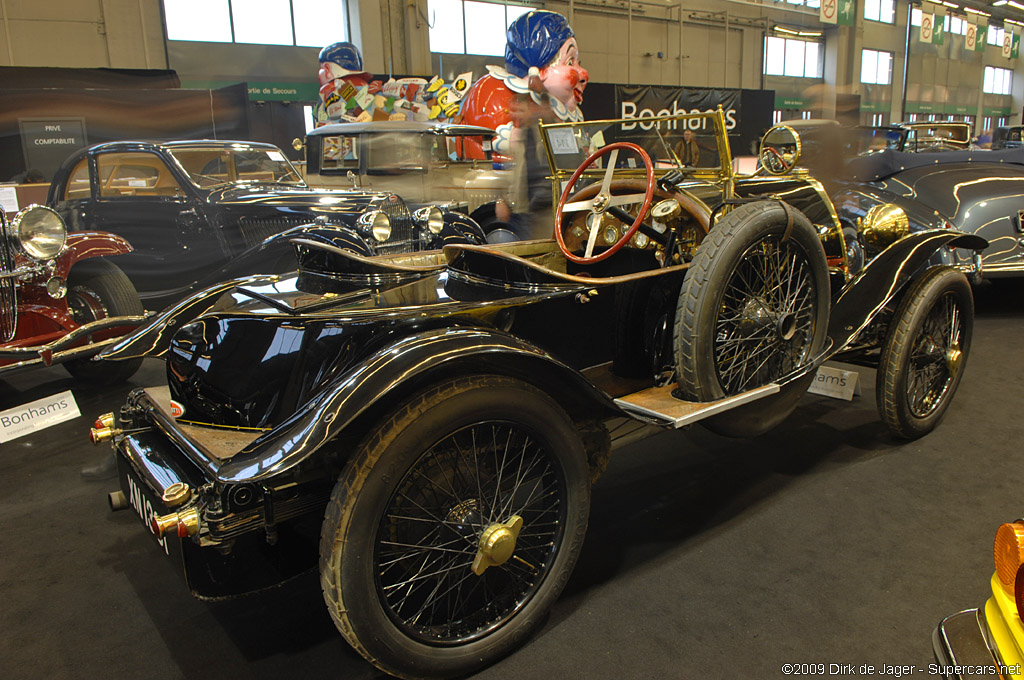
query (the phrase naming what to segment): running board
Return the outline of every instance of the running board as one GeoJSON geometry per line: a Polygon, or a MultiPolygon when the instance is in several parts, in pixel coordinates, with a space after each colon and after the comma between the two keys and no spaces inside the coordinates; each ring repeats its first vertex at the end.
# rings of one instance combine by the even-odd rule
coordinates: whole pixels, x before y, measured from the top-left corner
{"type": "Polygon", "coordinates": [[[718,400],[710,402],[690,402],[672,396],[675,385],[649,388],[614,400],[621,410],[638,419],[664,426],[669,425],[677,429],[714,415],[777,393],[781,390],[778,383],[771,383],[762,387],[718,400]]]}

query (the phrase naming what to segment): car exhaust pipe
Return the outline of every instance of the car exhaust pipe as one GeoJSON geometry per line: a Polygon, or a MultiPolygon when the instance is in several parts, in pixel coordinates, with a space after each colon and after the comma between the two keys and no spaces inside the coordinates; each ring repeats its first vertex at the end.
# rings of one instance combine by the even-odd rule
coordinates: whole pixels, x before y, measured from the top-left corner
{"type": "Polygon", "coordinates": [[[127,509],[129,506],[128,500],[123,491],[118,490],[108,494],[108,503],[112,512],[116,512],[122,510],[127,509]]]}

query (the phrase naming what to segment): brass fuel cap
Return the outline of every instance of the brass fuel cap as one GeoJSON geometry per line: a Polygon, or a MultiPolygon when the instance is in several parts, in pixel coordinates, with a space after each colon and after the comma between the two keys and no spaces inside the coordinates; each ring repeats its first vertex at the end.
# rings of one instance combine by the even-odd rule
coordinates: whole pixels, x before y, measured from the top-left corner
{"type": "Polygon", "coordinates": [[[175,482],[166,488],[162,495],[163,502],[169,507],[176,507],[181,505],[188,501],[192,495],[191,488],[186,484],[182,482],[175,482]]]}
{"type": "Polygon", "coordinates": [[[517,515],[513,515],[507,522],[491,524],[481,535],[478,550],[472,566],[472,571],[480,577],[489,567],[504,564],[513,555],[518,537],[523,527],[523,519],[517,515]]]}

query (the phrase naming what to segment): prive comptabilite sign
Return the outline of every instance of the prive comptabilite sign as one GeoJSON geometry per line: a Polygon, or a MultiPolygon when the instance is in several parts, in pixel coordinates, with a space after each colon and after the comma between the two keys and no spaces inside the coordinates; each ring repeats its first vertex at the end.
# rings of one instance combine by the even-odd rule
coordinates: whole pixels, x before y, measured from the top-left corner
{"type": "Polygon", "coordinates": [[[67,391],[0,412],[0,444],[22,436],[80,416],[79,409],[71,391],[67,391]]]}

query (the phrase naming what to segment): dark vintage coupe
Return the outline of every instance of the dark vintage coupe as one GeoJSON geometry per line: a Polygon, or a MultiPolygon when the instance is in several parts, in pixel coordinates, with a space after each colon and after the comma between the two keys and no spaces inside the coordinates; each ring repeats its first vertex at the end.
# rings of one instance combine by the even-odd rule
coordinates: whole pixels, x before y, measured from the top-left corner
{"type": "MultiPolygon", "coordinates": [[[[906,217],[898,228],[902,234],[915,230],[948,227],[975,234],[987,240],[989,245],[981,254],[984,277],[1024,276],[1024,148],[1000,150],[948,151],[941,154],[917,154],[891,150],[851,160],[846,166],[851,179],[833,197],[839,218],[849,230],[856,230],[858,223],[870,222],[889,206],[898,206],[906,217]]],[[[975,255],[967,251],[958,251],[950,262],[968,268],[975,255]]],[[[863,241],[864,246],[875,251],[885,244],[874,244],[870,232],[863,241]]]]}
{"type": "MultiPolygon", "coordinates": [[[[479,669],[515,649],[536,629],[569,578],[587,529],[591,483],[603,472],[613,445],[630,436],[702,422],[722,434],[754,436],[787,417],[823,362],[832,356],[877,367],[878,411],[896,437],[921,437],[938,425],[962,378],[971,344],[974,302],[964,274],[935,260],[953,247],[983,248],[984,239],[943,228],[904,234],[889,228],[890,242],[866,263],[850,263],[845,235],[825,191],[809,174],[795,170],[799,141],[790,128],[772,128],[761,143],[762,173],[747,177],[734,173],[722,110],[712,113],[651,120],[650,136],[625,138],[636,119],[543,126],[558,195],[554,239],[490,245],[456,244],[437,251],[367,258],[316,238],[294,237],[299,272],[227,281],[166,310],[154,323],[104,353],[109,361],[165,356],[168,384],[134,391],[118,413],[102,415],[91,438],[114,444],[122,488],[109,496],[113,509],[133,508],[200,597],[221,598],[256,590],[317,566],[328,610],[344,637],[367,659],[392,675],[417,678],[461,676],[479,669]],[[654,134],[683,124],[707,129],[716,138],[718,166],[661,171],[644,148],[664,149],[654,134]]],[[[895,209],[874,222],[878,237],[899,218],[895,209]]]]}
{"type": "Polygon", "coordinates": [[[146,320],[140,300],[129,280],[110,260],[110,256],[131,252],[131,246],[123,239],[113,234],[90,231],[68,234],[61,217],[48,208],[34,205],[21,210],[9,221],[0,209],[0,375],[36,367],[62,363],[75,378],[96,383],[109,383],[129,378],[138,369],[141,359],[118,364],[89,362],[89,358],[146,320]]]}
{"type": "Polygon", "coordinates": [[[394,192],[310,190],[281,151],[273,145],[251,142],[194,140],[169,142],[120,141],[96,145],[70,156],[56,172],[46,202],[64,217],[71,230],[98,229],[124,236],[133,246],[133,252],[115,260],[134,283],[147,307],[159,309],[206,283],[246,273],[295,269],[288,238],[311,230],[363,255],[402,252],[439,247],[452,239],[462,242],[484,242],[478,226],[466,216],[438,206],[409,204],[394,192]]]}

